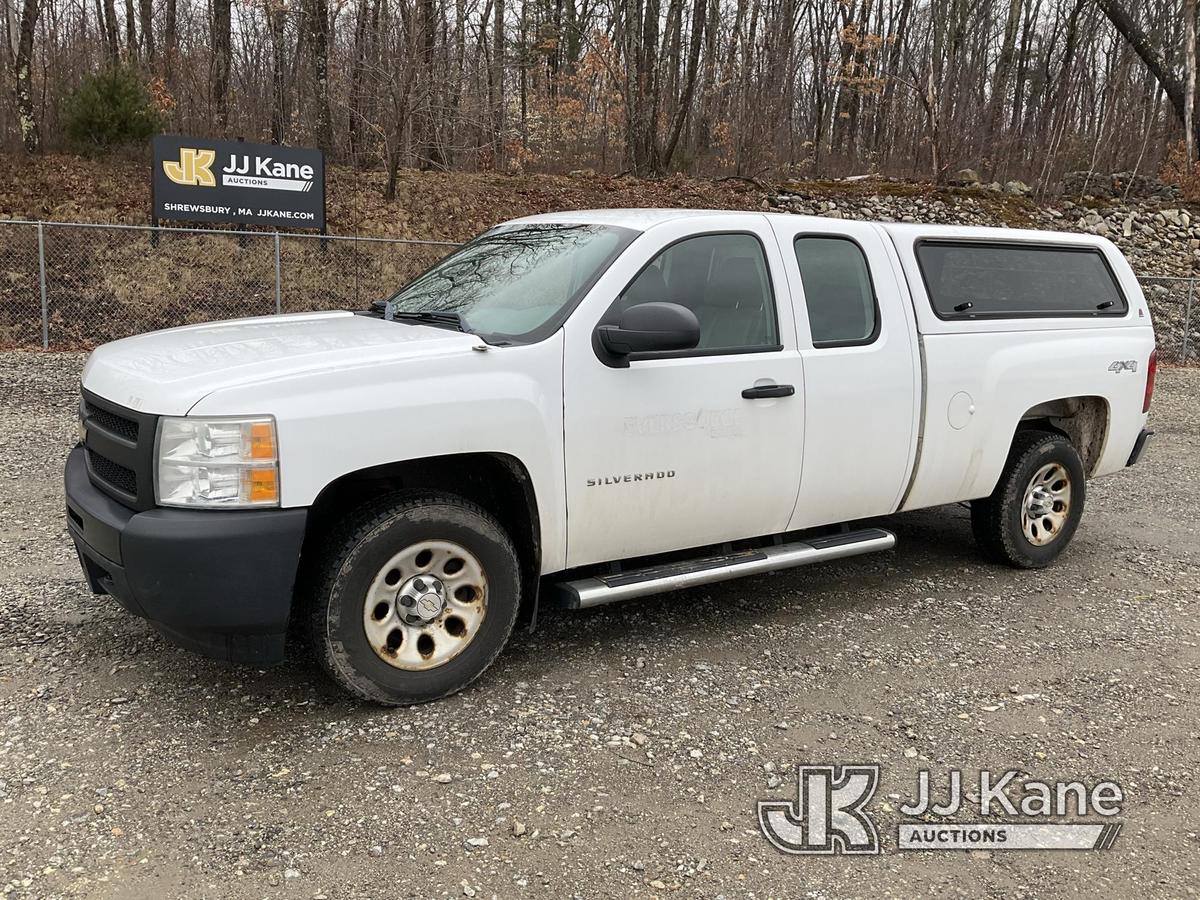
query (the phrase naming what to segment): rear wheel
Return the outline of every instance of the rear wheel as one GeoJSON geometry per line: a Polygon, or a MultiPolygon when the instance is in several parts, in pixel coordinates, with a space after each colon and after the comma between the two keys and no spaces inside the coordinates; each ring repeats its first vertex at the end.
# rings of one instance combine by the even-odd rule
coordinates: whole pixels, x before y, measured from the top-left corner
{"type": "Polygon", "coordinates": [[[361,698],[388,705],[412,704],[436,699],[461,689],[481,674],[496,658],[511,633],[519,605],[520,577],[517,553],[501,525],[480,507],[451,495],[405,495],[401,493],[367,508],[343,521],[331,540],[311,600],[309,619],[312,641],[327,673],[345,689],[361,698]]]}
{"type": "Polygon", "coordinates": [[[1018,432],[999,482],[992,496],[971,502],[971,517],[974,536],[981,550],[991,559],[1019,568],[1039,568],[1048,565],[1067,547],[1077,528],[1084,508],[1086,484],[1082,463],[1074,446],[1063,436],[1053,432],[1030,430],[1018,432]]]}

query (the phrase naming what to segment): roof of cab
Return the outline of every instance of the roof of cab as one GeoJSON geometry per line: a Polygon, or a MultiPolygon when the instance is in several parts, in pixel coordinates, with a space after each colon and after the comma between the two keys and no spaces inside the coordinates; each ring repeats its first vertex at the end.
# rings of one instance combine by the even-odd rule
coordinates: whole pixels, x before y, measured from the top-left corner
{"type": "Polygon", "coordinates": [[[750,211],[713,209],[708,210],[656,208],[626,208],[622,209],[599,209],[571,210],[534,215],[512,220],[507,224],[544,223],[597,224],[617,226],[642,230],[664,222],[681,218],[713,215],[754,214],[750,211]]]}
{"type": "MultiPolygon", "coordinates": [[[[529,216],[511,220],[506,224],[547,223],[612,225],[643,231],[665,222],[686,218],[739,215],[785,218],[792,222],[811,223],[810,227],[820,227],[817,223],[843,222],[848,220],[838,218],[810,216],[757,210],[643,208],[569,210],[529,216]]],[[[1110,243],[1102,237],[1083,233],[1042,230],[916,223],[871,222],[885,228],[897,241],[909,241],[919,238],[943,238],[1040,241],[1090,246],[1106,246],[1110,243]]]]}

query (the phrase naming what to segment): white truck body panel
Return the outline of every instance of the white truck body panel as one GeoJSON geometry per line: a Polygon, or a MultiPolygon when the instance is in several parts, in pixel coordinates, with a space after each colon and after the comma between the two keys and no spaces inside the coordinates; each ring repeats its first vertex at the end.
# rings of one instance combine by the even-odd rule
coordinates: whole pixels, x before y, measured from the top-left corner
{"type": "Polygon", "coordinates": [[[1146,362],[1155,343],[1144,299],[1130,268],[1112,244],[1097,237],[1014,230],[879,224],[773,214],[662,210],[605,210],[532,217],[522,222],[609,223],[640,232],[583,296],[563,326],[543,341],[493,348],[467,333],[346,313],[302,314],[185,327],[118,341],[95,350],[83,374],[85,389],[147,414],[208,416],[273,415],[277,421],[282,507],[307,507],[340,477],[376,466],[427,457],[480,453],[509,455],[527,471],[537,499],[542,574],[585,565],[848,521],[985,496],[994,488],[1021,418],[1040,405],[1065,398],[1101,397],[1109,413],[1104,442],[1089,474],[1104,475],[1123,467],[1147,418],[1142,409],[1146,362]],[[635,360],[626,369],[607,366],[592,348],[596,322],[658,251],[685,237],[716,232],[750,233],[762,243],[777,310],[780,348],[756,352],[635,360]],[[1130,308],[1125,316],[946,320],[934,315],[914,252],[916,242],[928,238],[1066,243],[1099,248],[1116,275],[1130,308]],[[814,347],[793,240],[807,234],[851,238],[867,257],[878,306],[879,336],[859,346],[814,347]],[[796,386],[794,397],[744,400],[740,390],[770,383],[796,386]],[[1115,360],[1136,360],[1138,373],[1109,371],[1115,360]]]}
{"type": "Polygon", "coordinates": [[[989,496],[1002,470],[1015,426],[1025,412],[1040,404],[1069,397],[1100,397],[1107,403],[1109,418],[1103,454],[1088,473],[1095,477],[1122,469],[1148,416],[1142,413],[1144,368],[1155,343],[1146,302],[1135,275],[1115,245],[1099,236],[1010,229],[888,224],[882,227],[891,235],[911,293],[925,359],[925,428],[915,478],[901,508],[908,510],[989,496]],[[976,241],[1028,242],[1094,248],[1102,251],[1129,305],[1125,317],[1002,318],[949,321],[935,315],[914,250],[920,240],[931,238],[976,241]],[[1114,360],[1136,360],[1143,375],[1109,372],[1114,360]],[[967,409],[966,424],[954,427],[952,405],[967,409]]]}
{"type": "Polygon", "coordinates": [[[424,326],[402,329],[380,329],[376,320],[344,312],[321,312],[230,320],[169,329],[108,343],[97,349],[89,359],[82,377],[87,389],[132,409],[171,415],[184,415],[204,396],[239,386],[284,382],[307,373],[338,374],[404,359],[420,359],[467,351],[475,342],[470,336],[424,326]]]}
{"type": "Polygon", "coordinates": [[[368,364],[353,364],[351,357],[337,370],[295,372],[279,380],[231,386],[205,396],[190,409],[191,416],[227,416],[249,408],[270,412],[277,420],[283,506],[310,506],[322,490],[343,475],[400,460],[480,452],[509,455],[523,464],[535,486],[542,537],[542,565],[548,572],[563,568],[566,536],[563,471],[562,369],[563,339],[561,332],[537,344],[478,352],[470,349],[482,343],[470,336],[424,326],[399,325],[358,316],[383,332],[409,332],[410,340],[395,346],[393,358],[380,358],[368,364]],[[431,333],[434,345],[443,337],[453,338],[454,352],[405,355],[413,333],[431,333]]]}
{"type": "Polygon", "coordinates": [[[598,359],[591,345],[595,324],[619,293],[661,250],[683,237],[710,232],[749,232],[763,242],[772,282],[782,286],[786,281],[767,216],[733,214],[704,216],[701,228],[693,217],[671,219],[644,232],[613,264],[567,322],[564,368],[565,434],[569,521],[568,563],[570,567],[784,531],[792,512],[800,476],[803,442],[803,364],[796,348],[793,314],[788,304],[779,305],[779,324],[783,347],[781,351],[639,361],[626,368],[609,368],[598,359]],[[797,397],[747,402],[739,393],[759,381],[796,385],[797,397]],[[655,478],[637,482],[621,480],[650,473],[655,478]]]}
{"type": "Polygon", "coordinates": [[[845,522],[896,510],[909,479],[918,430],[921,394],[915,323],[905,284],[893,276],[893,250],[887,236],[874,224],[794,216],[772,216],[795,309],[805,311],[804,289],[792,244],[797,237],[835,235],[853,238],[863,252],[872,271],[882,274],[873,278],[881,326],[875,341],[859,346],[814,348],[806,315],[797,316],[797,338],[805,366],[804,447],[800,490],[787,531],[828,524],[835,511],[845,522]]]}

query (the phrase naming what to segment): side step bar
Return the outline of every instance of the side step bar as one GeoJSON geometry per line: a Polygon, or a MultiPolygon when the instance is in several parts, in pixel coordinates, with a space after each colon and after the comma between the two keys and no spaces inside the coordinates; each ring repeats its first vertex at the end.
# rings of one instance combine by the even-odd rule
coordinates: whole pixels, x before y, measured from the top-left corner
{"type": "Polygon", "coordinates": [[[869,528],[759,549],[665,564],[611,575],[586,577],[557,585],[569,609],[581,609],[617,601],[826,561],[890,549],[896,544],[895,534],[883,529],[869,528]]]}

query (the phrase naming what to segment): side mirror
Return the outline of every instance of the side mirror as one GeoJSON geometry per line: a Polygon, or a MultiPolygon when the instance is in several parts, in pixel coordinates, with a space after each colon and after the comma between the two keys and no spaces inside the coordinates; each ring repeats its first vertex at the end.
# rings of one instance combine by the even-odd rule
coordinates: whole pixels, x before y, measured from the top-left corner
{"type": "Polygon", "coordinates": [[[690,309],[678,304],[666,302],[649,302],[636,305],[624,311],[616,325],[602,325],[597,328],[598,339],[605,350],[616,356],[625,356],[635,353],[684,350],[694,348],[700,341],[700,327],[697,317],[690,309]]]}

